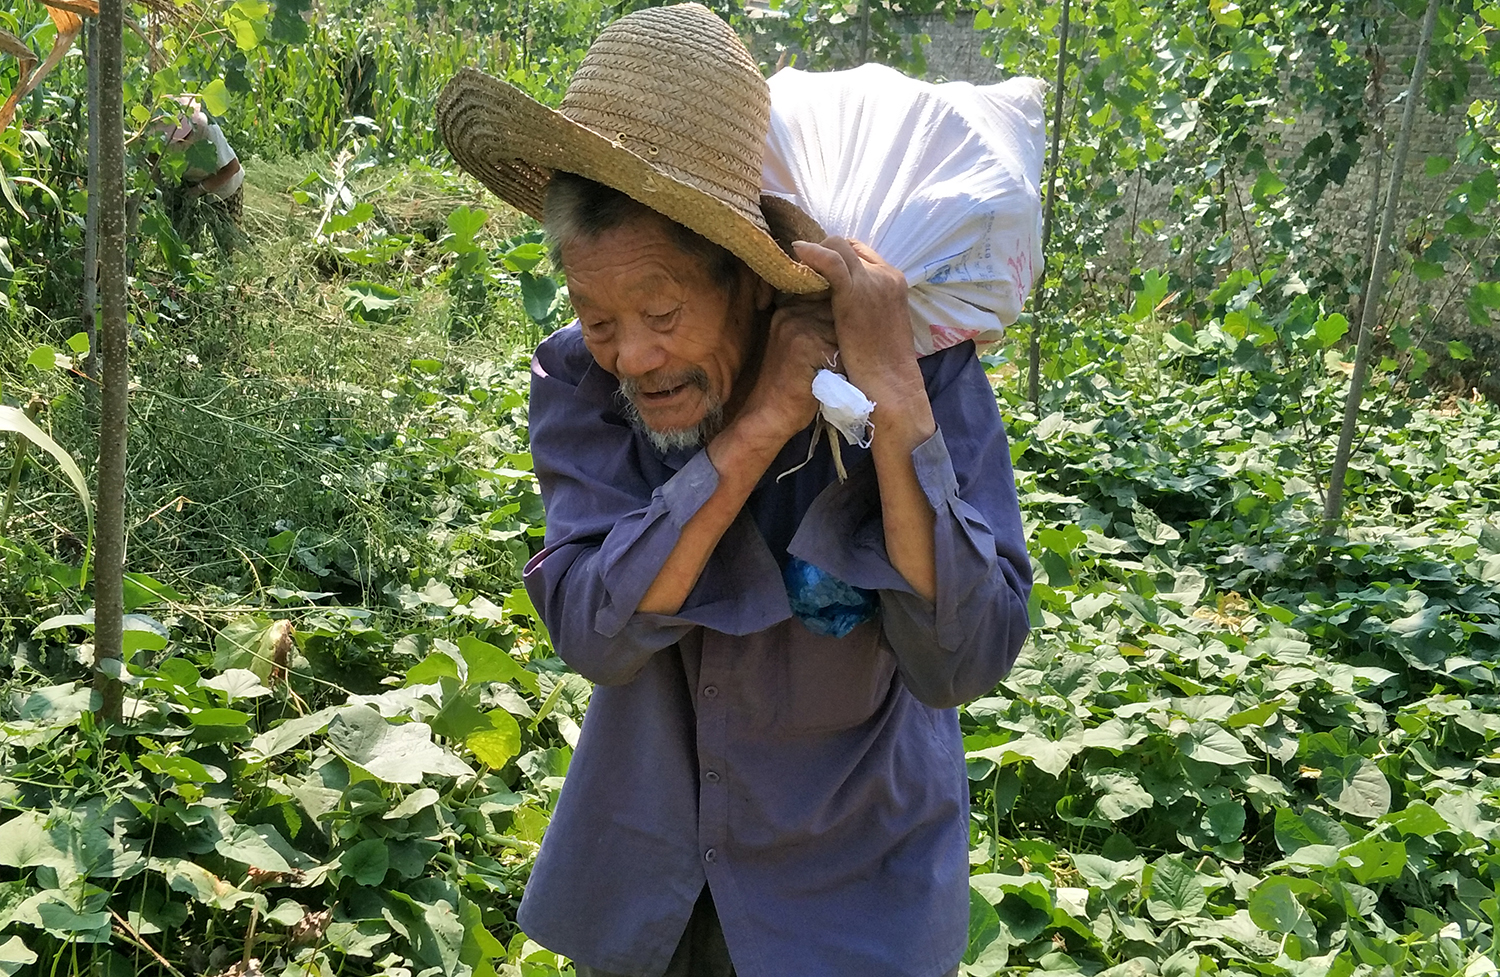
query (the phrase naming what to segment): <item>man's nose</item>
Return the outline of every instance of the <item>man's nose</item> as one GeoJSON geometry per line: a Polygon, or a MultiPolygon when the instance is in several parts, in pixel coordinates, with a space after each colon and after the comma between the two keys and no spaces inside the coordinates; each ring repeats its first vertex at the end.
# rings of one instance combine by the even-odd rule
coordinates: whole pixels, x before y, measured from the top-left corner
{"type": "Polygon", "coordinates": [[[639,378],[666,365],[667,361],[666,351],[662,349],[658,336],[648,328],[636,327],[623,330],[623,334],[620,338],[616,358],[616,371],[619,376],[639,378]]]}

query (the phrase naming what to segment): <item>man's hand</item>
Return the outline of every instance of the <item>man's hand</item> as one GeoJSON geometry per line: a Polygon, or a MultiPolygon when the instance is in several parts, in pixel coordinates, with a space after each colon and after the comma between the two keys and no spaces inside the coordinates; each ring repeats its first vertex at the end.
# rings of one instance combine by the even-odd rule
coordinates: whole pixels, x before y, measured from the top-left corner
{"type": "Polygon", "coordinates": [[[779,446],[808,426],[816,415],[819,405],[811,390],[812,381],[819,370],[833,362],[837,351],[834,315],[828,296],[808,298],[793,297],[779,306],[772,318],[764,355],[755,384],[740,414],[779,446]]]}
{"type": "Polygon", "coordinates": [[[798,241],[794,246],[800,259],[830,281],[831,303],[841,361],[851,382],[877,404],[877,413],[907,413],[927,400],[913,348],[907,283],[903,274],[862,243],[831,236],[819,244],[798,241]]]}
{"type": "Polygon", "coordinates": [[[918,480],[912,453],[937,431],[922,375],[914,354],[907,287],[904,276],[865,245],[832,236],[820,244],[796,242],[797,256],[829,281],[838,348],[849,379],[875,402],[871,448],[879,484],[886,549],[892,564],[920,596],[933,601],[936,592],[935,513],[918,480]]]}

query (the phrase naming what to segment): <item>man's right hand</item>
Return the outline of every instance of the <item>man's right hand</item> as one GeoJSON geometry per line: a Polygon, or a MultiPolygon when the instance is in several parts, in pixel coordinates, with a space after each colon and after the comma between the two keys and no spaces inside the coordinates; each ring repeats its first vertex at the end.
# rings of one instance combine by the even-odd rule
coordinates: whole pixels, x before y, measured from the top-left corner
{"type": "Polygon", "coordinates": [[[838,349],[831,303],[827,294],[813,297],[793,296],[780,303],[772,318],[762,363],[753,388],[740,413],[740,417],[767,438],[775,439],[778,449],[812,422],[820,406],[812,393],[812,382],[818,371],[835,363],[838,349]]]}

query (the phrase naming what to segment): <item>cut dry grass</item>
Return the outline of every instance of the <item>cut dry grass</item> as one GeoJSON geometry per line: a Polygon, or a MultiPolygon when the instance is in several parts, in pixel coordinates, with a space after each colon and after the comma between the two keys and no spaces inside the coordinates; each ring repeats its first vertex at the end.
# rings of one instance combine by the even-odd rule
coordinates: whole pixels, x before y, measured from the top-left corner
{"type": "MultiPolygon", "coordinates": [[[[419,359],[457,362],[502,359],[538,337],[516,304],[501,300],[478,328],[453,329],[442,279],[449,257],[437,246],[450,212],[458,206],[483,207],[493,213],[488,235],[500,241],[526,226],[526,219],[483,193],[476,183],[425,167],[377,167],[365,172],[350,190],[377,210],[371,226],[412,241],[393,261],[366,267],[335,259],[333,249],[314,240],[322,206],[298,201],[292,193],[315,171],[329,172],[326,158],[248,159],[241,249],[200,258],[196,283],[172,278],[142,262],[136,294],[138,327],[132,336],[132,418],[128,509],[132,566],[197,586],[207,583],[234,587],[253,576],[251,556],[282,526],[295,525],[367,556],[405,551],[403,515],[369,498],[347,474],[360,447],[395,430],[386,391],[419,359]],[[383,323],[352,318],[342,306],[345,285],[359,279],[378,280],[402,292],[402,304],[383,323]]],[[[43,373],[24,365],[39,340],[61,345],[44,323],[0,322],[0,385],[9,400],[39,391],[51,404],[42,420],[89,470],[93,460],[95,415],[83,379],[60,371],[43,373]]],[[[82,521],[46,471],[31,469],[24,479],[11,531],[66,559],[77,550],[82,521]]]]}

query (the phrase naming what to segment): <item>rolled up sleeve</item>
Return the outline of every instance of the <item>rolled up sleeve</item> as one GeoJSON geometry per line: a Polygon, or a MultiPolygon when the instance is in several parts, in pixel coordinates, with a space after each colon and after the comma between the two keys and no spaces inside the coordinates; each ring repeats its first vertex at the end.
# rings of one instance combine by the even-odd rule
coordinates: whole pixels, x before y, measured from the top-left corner
{"type": "Polygon", "coordinates": [[[679,540],[682,528],[718,488],[718,475],[705,451],[698,451],[674,474],[618,417],[612,407],[612,388],[588,368],[591,360],[576,337],[559,333],[538,348],[532,371],[530,422],[532,453],[547,513],[546,545],[525,567],[525,587],[550,631],[555,651],[576,671],[600,685],[630,682],[653,654],[676,643],[692,626],[703,626],[730,634],[749,634],[791,616],[777,565],[753,521],[742,513],[725,533],[694,589],[676,615],[642,614],[636,610],[679,540]]]}
{"type": "Polygon", "coordinates": [[[1008,673],[1028,633],[1027,607],[1032,581],[1006,437],[992,390],[978,360],[970,351],[924,369],[938,431],[911,453],[916,476],[935,514],[936,592],[932,603],[917,594],[891,563],[886,551],[874,463],[866,459],[843,485],[830,489],[809,508],[789,549],[795,555],[856,586],[880,591],[882,625],[906,685],[921,702],[937,708],[951,707],[986,694],[1008,673]]]}

